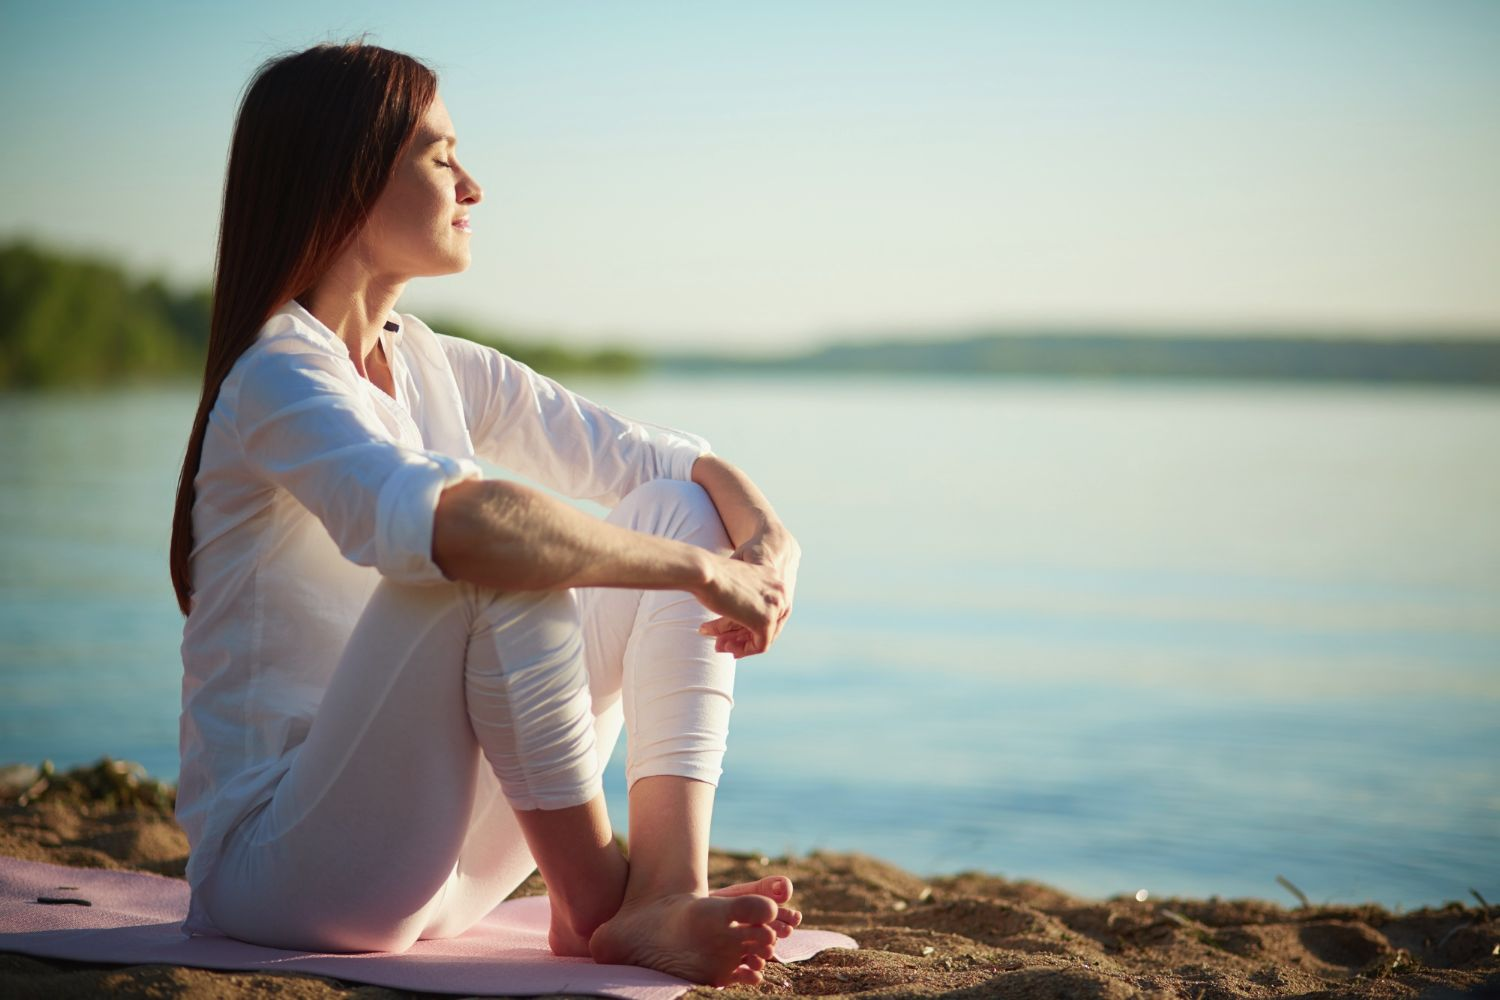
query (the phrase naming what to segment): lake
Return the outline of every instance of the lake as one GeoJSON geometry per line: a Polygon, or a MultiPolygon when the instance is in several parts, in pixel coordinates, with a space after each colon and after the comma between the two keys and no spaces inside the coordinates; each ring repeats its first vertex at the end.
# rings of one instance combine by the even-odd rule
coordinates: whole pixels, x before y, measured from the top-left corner
{"type": "MultiPolygon", "coordinates": [[[[744,660],[712,842],[761,853],[861,850],[927,875],[977,868],[1098,898],[1119,893],[1252,896],[1294,903],[1275,878],[1282,874],[1315,901],[1371,901],[1406,908],[1500,891],[1500,392],[1403,386],[976,378],[651,376],[633,380],[567,379],[572,387],[631,416],[698,432],[756,479],[805,548],[794,616],[772,653],[744,660]]],[[[178,463],[195,400],[190,388],[0,396],[0,763],[52,759],[61,769],[111,754],[176,780],[181,620],[171,593],[165,556],[178,463]]],[[[624,825],[621,752],[607,777],[617,824],[624,825]]]]}

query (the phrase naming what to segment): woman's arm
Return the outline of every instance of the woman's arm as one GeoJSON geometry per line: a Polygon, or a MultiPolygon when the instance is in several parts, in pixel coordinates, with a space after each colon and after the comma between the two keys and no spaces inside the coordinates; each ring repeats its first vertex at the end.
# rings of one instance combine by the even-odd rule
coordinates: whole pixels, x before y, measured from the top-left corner
{"type": "Polygon", "coordinates": [[[768,547],[783,548],[795,543],[763,494],[744,472],[716,455],[709,453],[699,457],[692,466],[691,479],[706,491],[715,504],[733,545],[737,548],[754,539],[761,539],[768,547]]]}
{"type": "Polygon", "coordinates": [[[702,631],[718,636],[717,649],[734,651],[736,658],[765,651],[777,637],[791,610],[801,552],[800,546],[781,521],[761,491],[743,471],[712,453],[699,456],[692,468],[692,480],[702,486],[714,503],[735,548],[732,558],[771,569],[785,587],[786,601],[777,619],[762,638],[756,637],[727,617],[704,624],[702,631]]]}
{"type": "MultiPolygon", "coordinates": [[[[439,333],[437,339],[457,379],[472,440],[479,454],[568,496],[614,505],[634,487],[655,478],[690,479],[703,487],[713,501],[735,548],[733,562],[757,567],[782,583],[787,595],[781,612],[752,644],[750,632],[727,615],[704,628],[720,637],[718,649],[733,649],[737,656],[763,651],[776,636],[786,616],[800,550],[755,484],[738,469],[708,452],[708,443],[695,435],[633,421],[576,393],[489,347],[439,333]]],[[[433,550],[435,559],[451,579],[467,579],[500,588],[602,585],[690,589],[686,583],[644,583],[661,573],[617,558],[601,561],[591,534],[600,523],[561,503],[538,504],[541,493],[512,493],[501,499],[511,518],[564,518],[561,524],[585,533],[548,538],[521,531],[491,516],[488,523],[470,520],[465,541],[433,550]],[[508,530],[512,542],[501,541],[508,530]]]]}
{"type": "Polygon", "coordinates": [[[551,590],[584,586],[624,587],[689,591],[710,610],[749,630],[763,642],[771,638],[786,603],[785,585],[771,568],[726,558],[690,544],[610,525],[530,487],[503,480],[472,480],[451,485],[440,494],[434,517],[432,552],[434,562],[446,577],[500,590],[551,590]]]}
{"type": "Polygon", "coordinates": [[[583,396],[489,346],[444,335],[436,335],[457,382],[471,439],[477,455],[569,498],[591,500],[611,509],[636,487],[655,479],[687,480],[694,461],[708,449],[708,443],[695,435],[634,420],[583,396]]]}

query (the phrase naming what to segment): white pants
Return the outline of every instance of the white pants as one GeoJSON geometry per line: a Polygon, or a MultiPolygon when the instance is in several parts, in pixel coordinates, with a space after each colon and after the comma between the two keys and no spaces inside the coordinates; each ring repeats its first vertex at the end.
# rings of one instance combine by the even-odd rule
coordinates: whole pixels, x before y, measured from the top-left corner
{"type": "MultiPolygon", "coordinates": [[[[734,660],[696,630],[713,616],[687,592],[605,588],[507,594],[462,583],[413,587],[382,580],[351,637],[304,743],[271,800],[234,829],[204,887],[208,915],[226,935],[264,945],[328,951],[403,951],[417,940],[460,935],[505,898],[536,868],[512,808],[563,808],[592,799],[624,723],[628,735],[627,782],[654,775],[679,775],[718,784],[728,727],[734,660]]],[[[728,553],[732,547],[710,498],[697,484],[659,479],[632,491],[606,519],[611,523],[728,553]]]]}

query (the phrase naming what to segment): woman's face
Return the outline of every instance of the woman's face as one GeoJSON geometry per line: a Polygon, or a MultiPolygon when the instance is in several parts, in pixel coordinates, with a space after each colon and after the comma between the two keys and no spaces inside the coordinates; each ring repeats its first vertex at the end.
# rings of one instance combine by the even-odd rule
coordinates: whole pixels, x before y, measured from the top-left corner
{"type": "Polygon", "coordinates": [[[403,280],[410,277],[450,274],[466,269],[470,262],[469,232],[455,224],[467,219],[470,207],[482,200],[482,191],[475,179],[457,162],[456,133],[440,95],[433,100],[404,159],[398,163],[389,182],[377,200],[361,234],[364,253],[374,271],[403,280]]]}

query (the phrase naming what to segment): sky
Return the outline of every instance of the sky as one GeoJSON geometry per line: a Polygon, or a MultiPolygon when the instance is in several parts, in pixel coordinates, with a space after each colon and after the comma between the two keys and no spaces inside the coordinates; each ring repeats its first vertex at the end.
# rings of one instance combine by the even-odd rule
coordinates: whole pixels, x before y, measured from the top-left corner
{"type": "Polygon", "coordinates": [[[928,334],[977,327],[1147,326],[1200,334],[1251,327],[1379,333],[1411,329],[1463,333],[1500,331],[1500,3],[1366,0],[1203,2],[1003,2],[848,0],[749,3],[532,0],[427,5],[323,0],[247,3],[0,1],[0,241],[25,235],[64,250],[99,253],[182,286],[211,282],[227,150],[242,88],[265,58],[353,35],[419,57],[437,72],[465,165],[481,183],[468,271],[410,282],[397,308],[597,346],[780,352],[866,336],[928,334]]]}

